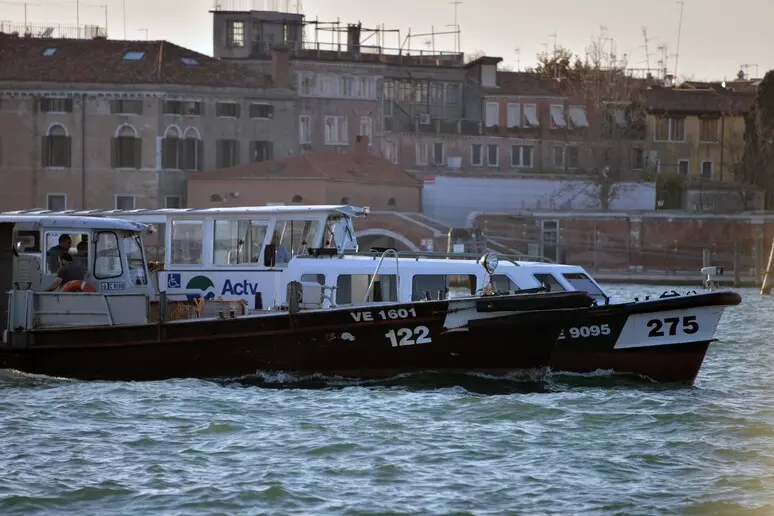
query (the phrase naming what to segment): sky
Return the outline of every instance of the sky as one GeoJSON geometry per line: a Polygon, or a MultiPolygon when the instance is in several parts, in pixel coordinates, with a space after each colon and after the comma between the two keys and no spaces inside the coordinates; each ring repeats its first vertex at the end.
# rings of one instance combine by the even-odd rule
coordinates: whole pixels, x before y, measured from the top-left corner
{"type": "MultiPolygon", "coordinates": [[[[655,68],[662,56],[658,46],[667,45],[668,70],[684,80],[733,79],[744,63],[750,75],[761,77],[774,66],[774,31],[770,30],[774,14],[774,0],[683,0],[682,25],[680,21],[681,4],[676,0],[552,0],[545,2],[518,0],[461,0],[456,7],[462,51],[469,53],[480,51],[503,58],[505,64],[514,69],[534,66],[537,53],[554,47],[554,42],[583,56],[592,39],[607,38],[607,51],[613,43],[619,60],[626,53],[629,67],[647,68],[644,28],[647,32],[650,67],[655,68]],[[679,29],[679,54],[676,61],[679,29]]],[[[118,39],[124,38],[124,22],[128,39],[155,39],[164,39],[206,54],[212,54],[212,0],[91,0],[78,2],[80,24],[105,24],[105,5],[107,9],[108,37],[118,39]]],[[[382,24],[388,29],[400,29],[400,39],[410,32],[448,31],[454,23],[455,7],[451,0],[300,0],[306,18],[323,21],[362,22],[364,28],[374,28],[382,24]]],[[[28,22],[76,24],[76,1],[29,0],[26,9],[28,22]]],[[[23,22],[25,10],[23,0],[0,0],[0,21],[23,22]]],[[[219,0],[225,8],[229,3],[263,9],[265,5],[283,10],[288,4],[293,12],[299,0],[219,0]]],[[[436,49],[454,50],[454,36],[436,36],[436,49]]],[[[401,41],[395,33],[386,36],[385,46],[398,47],[401,41]]],[[[425,49],[427,37],[412,38],[412,48],[425,49]]]]}

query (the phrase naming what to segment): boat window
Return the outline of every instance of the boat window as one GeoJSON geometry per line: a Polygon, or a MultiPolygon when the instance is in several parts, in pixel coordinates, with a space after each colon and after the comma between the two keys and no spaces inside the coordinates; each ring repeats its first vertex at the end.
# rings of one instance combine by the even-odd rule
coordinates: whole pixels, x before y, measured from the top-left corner
{"type": "Polygon", "coordinates": [[[347,249],[353,249],[356,247],[355,238],[351,226],[349,218],[342,216],[331,216],[326,221],[322,242],[322,247],[327,248],[336,248],[340,250],[347,249]]]}
{"type": "Polygon", "coordinates": [[[88,270],[88,234],[75,234],[59,232],[46,232],[45,236],[46,260],[46,274],[56,274],[59,267],[58,259],[61,254],[68,253],[73,257],[73,261],[78,261],[88,270]]]}
{"type": "Polygon", "coordinates": [[[147,285],[147,275],[145,265],[145,261],[143,253],[142,242],[138,234],[124,237],[124,249],[127,257],[127,261],[130,285],[136,286],[147,285]]]}
{"type": "Polygon", "coordinates": [[[241,220],[215,220],[214,225],[213,252],[213,263],[217,265],[228,265],[250,263],[259,263],[262,250],[268,227],[267,223],[259,221],[241,220]]]}
{"type": "Polygon", "coordinates": [[[285,260],[281,260],[283,252],[278,249],[283,248],[293,256],[308,254],[308,247],[318,247],[320,222],[316,220],[281,220],[276,223],[274,235],[272,243],[278,246],[276,264],[286,264],[289,259],[285,260]]]}
{"type": "Polygon", "coordinates": [[[477,279],[477,275],[414,275],[412,279],[412,300],[416,301],[426,299],[428,295],[430,299],[438,299],[440,290],[440,297],[444,299],[447,298],[460,297],[474,295],[476,291],[477,279]]]}
{"type": "Polygon", "coordinates": [[[607,299],[607,297],[591,279],[586,274],[580,273],[567,273],[562,276],[578,291],[586,292],[593,298],[599,301],[603,301],[607,299]]]}
{"type": "Polygon", "coordinates": [[[302,282],[316,282],[321,285],[325,285],[325,274],[304,274],[300,277],[302,282]]]}
{"type": "MultiPolygon", "coordinates": [[[[372,276],[367,274],[362,274],[358,275],[339,275],[337,279],[336,300],[336,305],[343,305],[362,302],[368,289],[372,276]]],[[[375,282],[368,300],[369,302],[398,301],[397,283],[397,279],[396,275],[377,275],[375,282]]]]}
{"type": "Polygon", "coordinates": [[[154,232],[145,235],[142,239],[144,253],[147,261],[159,262],[163,264],[165,260],[165,248],[166,223],[153,224],[154,232]]]}
{"type": "Polygon", "coordinates": [[[176,220],[172,222],[172,231],[171,235],[172,243],[171,263],[183,265],[198,265],[202,264],[203,238],[203,222],[196,220],[176,220]]]}
{"type": "Polygon", "coordinates": [[[494,281],[496,290],[501,293],[511,293],[517,291],[521,289],[506,275],[501,274],[493,276],[494,281]]]}
{"type": "Polygon", "coordinates": [[[123,274],[118,243],[118,239],[115,233],[111,232],[99,232],[96,237],[96,254],[94,264],[94,277],[98,279],[105,279],[119,277],[123,274]]]}
{"type": "Polygon", "coordinates": [[[563,286],[552,274],[544,273],[539,274],[534,274],[533,276],[536,280],[542,284],[546,284],[549,288],[551,292],[562,292],[567,290],[563,286]]]}

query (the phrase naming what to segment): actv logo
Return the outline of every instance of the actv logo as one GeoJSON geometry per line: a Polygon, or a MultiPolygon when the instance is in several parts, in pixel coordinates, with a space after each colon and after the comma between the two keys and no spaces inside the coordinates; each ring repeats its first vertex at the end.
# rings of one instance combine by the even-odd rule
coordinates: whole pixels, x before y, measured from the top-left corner
{"type": "Polygon", "coordinates": [[[216,296],[215,284],[206,276],[195,276],[189,280],[186,286],[186,290],[198,290],[202,291],[202,294],[187,294],[187,298],[190,300],[194,300],[202,296],[206,300],[213,300],[216,296]]]}

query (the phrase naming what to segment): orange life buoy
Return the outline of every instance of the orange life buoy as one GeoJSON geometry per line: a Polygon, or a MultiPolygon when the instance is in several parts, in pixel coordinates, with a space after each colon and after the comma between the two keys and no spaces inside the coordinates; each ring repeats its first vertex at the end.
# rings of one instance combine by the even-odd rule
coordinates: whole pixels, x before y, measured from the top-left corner
{"type": "Polygon", "coordinates": [[[96,292],[93,286],[84,281],[74,280],[68,282],[62,287],[61,292],[96,292]]]}

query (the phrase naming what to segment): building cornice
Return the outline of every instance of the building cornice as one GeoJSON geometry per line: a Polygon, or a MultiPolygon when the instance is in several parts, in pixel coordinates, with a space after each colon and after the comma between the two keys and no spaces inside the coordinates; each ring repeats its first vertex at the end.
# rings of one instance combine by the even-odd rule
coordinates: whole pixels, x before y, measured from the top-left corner
{"type": "Polygon", "coordinates": [[[93,97],[122,98],[165,98],[172,97],[176,98],[192,96],[258,98],[269,100],[293,100],[297,98],[295,90],[269,89],[261,90],[241,88],[230,88],[203,86],[158,85],[131,85],[69,84],[31,83],[8,81],[0,81],[0,97],[11,98],[21,98],[45,96],[70,97],[86,95],[93,97]]]}

